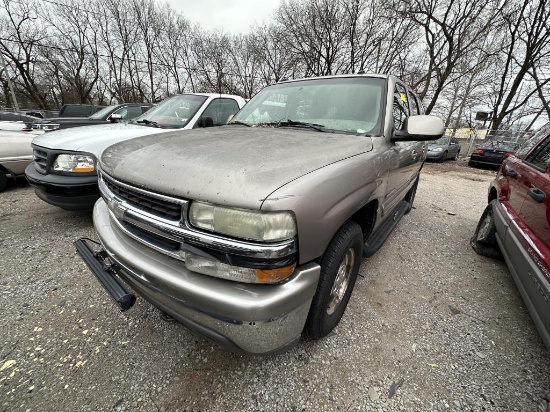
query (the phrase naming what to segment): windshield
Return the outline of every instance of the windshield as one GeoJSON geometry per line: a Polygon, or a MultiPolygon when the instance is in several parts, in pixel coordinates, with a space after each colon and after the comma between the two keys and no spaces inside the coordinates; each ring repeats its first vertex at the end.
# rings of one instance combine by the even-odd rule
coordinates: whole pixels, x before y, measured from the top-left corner
{"type": "Polygon", "coordinates": [[[442,136],[442,137],[438,139],[433,141],[429,141],[429,144],[438,145],[448,145],[450,137],[446,136],[442,136]]]}
{"type": "Polygon", "coordinates": [[[346,133],[363,134],[369,133],[380,134],[381,130],[383,104],[385,97],[385,79],[364,77],[349,77],[351,78],[314,79],[278,84],[266,87],[249,101],[237,115],[233,118],[231,123],[245,123],[252,126],[288,126],[299,127],[305,124],[314,125],[316,129],[346,133]]]}
{"type": "Polygon", "coordinates": [[[135,122],[149,124],[153,124],[156,126],[170,128],[181,128],[186,126],[207,99],[206,96],[189,95],[185,94],[174,96],[164,100],[157,106],[152,108],[142,115],[134,119],[135,122]]]}
{"type": "Polygon", "coordinates": [[[108,115],[110,112],[114,110],[115,106],[113,105],[112,105],[104,108],[89,116],[88,117],[88,118],[93,119],[101,119],[108,115]]]}

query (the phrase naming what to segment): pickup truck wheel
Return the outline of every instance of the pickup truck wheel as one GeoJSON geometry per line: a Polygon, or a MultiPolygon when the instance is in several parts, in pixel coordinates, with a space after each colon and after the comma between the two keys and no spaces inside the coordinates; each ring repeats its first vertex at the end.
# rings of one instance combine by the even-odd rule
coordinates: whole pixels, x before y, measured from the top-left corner
{"type": "Polygon", "coordinates": [[[480,255],[497,259],[502,259],[502,256],[496,240],[496,228],[493,216],[495,206],[497,201],[493,200],[488,205],[481,216],[473,236],[470,241],[472,248],[480,255]]]}
{"type": "Polygon", "coordinates": [[[307,336],[312,339],[317,339],[327,335],[336,327],[343,315],[352,292],[357,276],[361,260],[363,239],[361,228],[355,222],[347,221],[332,239],[321,261],[321,273],[316,292],[313,298],[304,331],[307,336]]]}
{"type": "Polygon", "coordinates": [[[6,175],[3,170],[0,169],[0,192],[4,190],[6,187],[7,183],[7,179],[6,175]]]}

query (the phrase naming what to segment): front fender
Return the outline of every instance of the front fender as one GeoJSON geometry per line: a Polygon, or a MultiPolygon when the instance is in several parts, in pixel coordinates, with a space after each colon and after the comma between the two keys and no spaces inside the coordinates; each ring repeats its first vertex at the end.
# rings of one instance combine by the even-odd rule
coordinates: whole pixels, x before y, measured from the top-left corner
{"type": "Polygon", "coordinates": [[[296,216],[299,246],[299,260],[300,264],[314,260],[322,255],[333,236],[346,220],[373,199],[382,198],[384,194],[384,180],[387,176],[381,157],[377,156],[370,152],[354,156],[318,169],[299,178],[283,186],[274,192],[264,200],[261,209],[266,211],[287,210],[293,211],[296,216]]]}

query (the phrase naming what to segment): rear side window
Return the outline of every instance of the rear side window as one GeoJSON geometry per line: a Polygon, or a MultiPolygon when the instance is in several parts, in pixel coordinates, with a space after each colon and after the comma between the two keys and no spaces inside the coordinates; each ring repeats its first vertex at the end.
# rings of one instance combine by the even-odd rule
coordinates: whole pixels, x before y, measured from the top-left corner
{"type": "Polygon", "coordinates": [[[550,165],[550,136],[547,137],[540,146],[535,149],[525,160],[529,164],[542,171],[546,171],[550,165]]]}
{"type": "Polygon", "coordinates": [[[396,130],[402,130],[405,119],[409,116],[410,112],[408,99],[406,90],[404,86],[398,83],[397,83],[394,90],[393,99],[393,108],[394,126],[396,130]]]}

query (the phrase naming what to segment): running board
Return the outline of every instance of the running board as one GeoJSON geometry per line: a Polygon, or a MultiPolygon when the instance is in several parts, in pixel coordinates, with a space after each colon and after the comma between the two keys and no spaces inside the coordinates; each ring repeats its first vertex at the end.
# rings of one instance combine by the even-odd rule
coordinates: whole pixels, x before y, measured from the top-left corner
{"type": "Polygon", "coordinates": [[[376,230],[363,245],[363,257],[370,257],[378,251],[404,215],[410,204],[403,199],[393,211],[391,216],[388,217],[376,230]]]}

